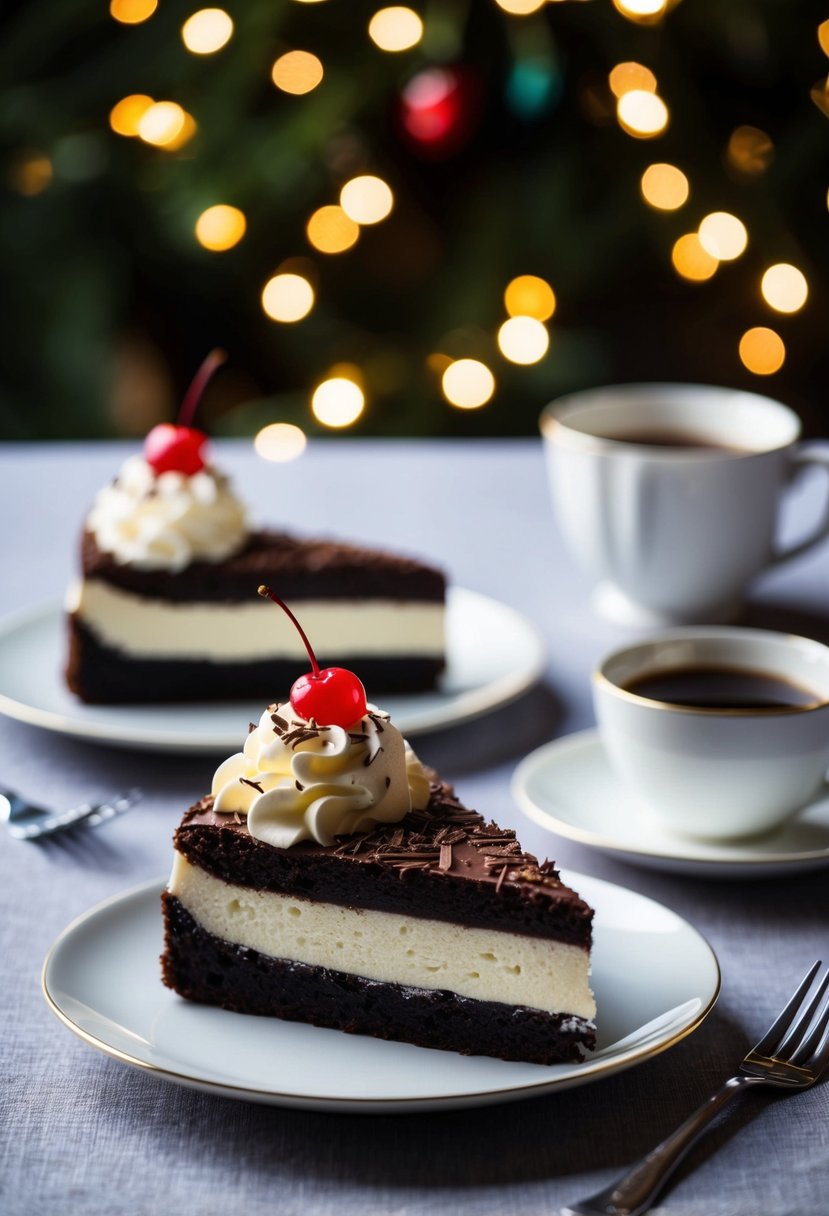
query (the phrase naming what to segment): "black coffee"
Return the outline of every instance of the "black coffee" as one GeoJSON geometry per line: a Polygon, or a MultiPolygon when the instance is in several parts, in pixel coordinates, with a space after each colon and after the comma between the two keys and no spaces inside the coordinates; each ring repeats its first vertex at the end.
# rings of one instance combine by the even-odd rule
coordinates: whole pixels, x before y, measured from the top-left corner
{"type": "Polygon", "coordinates": [[[616,441],[640,445],[680,449],[696,449],[725,452],[734,454],[749,450],[714,440],[706,436],[690,432],[653,428],[627,432],[620,434],[604,436],[616,441]]]}
{"type": "Polygon", "coordinates": [[[814,692],[773,674],[760,671],[714,666],[688,666],[636,677],[625,685],[626,690],[637,695],[672,705],[706,709],[735,710],[797,711],[821,704],[824,699],[814,692]]]}

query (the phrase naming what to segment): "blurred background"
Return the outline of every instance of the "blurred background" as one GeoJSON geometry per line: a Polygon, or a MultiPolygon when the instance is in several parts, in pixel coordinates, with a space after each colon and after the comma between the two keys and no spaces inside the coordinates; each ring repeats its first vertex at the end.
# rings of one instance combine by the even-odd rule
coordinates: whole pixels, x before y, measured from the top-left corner
{"type": "Polygon", "coordinates": [[[137,436],[174,415],[187,383],[210,347],[225,348],[229,362],[207,389],[197,422],[215,434],[258,435],[262,446],[301,444],[304,434],[427,435],[535,435],[540,406],[558,394],[602,383],[660,379],[716,382],[770,394],[796,407],[810,434],[827,434],[823,392],[827,377],[829,19],[809,0],[440,0],[384,8],[380,0],[246,0],[203,9],[187,0],[30,0],[2,17],[0,89],[2,295],[0,433],[6,439],[137,436]]]}

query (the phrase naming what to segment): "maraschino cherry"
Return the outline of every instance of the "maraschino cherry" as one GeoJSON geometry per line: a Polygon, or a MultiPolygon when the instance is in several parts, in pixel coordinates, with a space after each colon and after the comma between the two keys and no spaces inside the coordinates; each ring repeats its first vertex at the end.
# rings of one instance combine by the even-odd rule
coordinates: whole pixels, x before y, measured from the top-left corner
{"type": "Polygon", "coordinates": [[[215,371],[227,359],[226,352],[215,348],[206,358],[197,372],[186,393],[180,409],[176,424],[159,424],[148,433],[144,445],[144,458],[157,475],[171,471],[190,476],[202,470],[206,464],[206,433],[189,425],[205,387],[215,371]]]}
{"type": "Polygon", "coordinates": [[[367,704],[364,686],[357,676],[349,670],[337,667],[320,669],[314,652],[302,627],[294,614],[286,604],[265,585],[259,585],[258,594],[269,599],[283,609],[298,631],[310,658],[313,671],[299,677],[292,686],[290,694],[290,703],[295,712],[307,721],[314,720],[319,726],[339,726],[346,730],[367,713],[367,704]]]}

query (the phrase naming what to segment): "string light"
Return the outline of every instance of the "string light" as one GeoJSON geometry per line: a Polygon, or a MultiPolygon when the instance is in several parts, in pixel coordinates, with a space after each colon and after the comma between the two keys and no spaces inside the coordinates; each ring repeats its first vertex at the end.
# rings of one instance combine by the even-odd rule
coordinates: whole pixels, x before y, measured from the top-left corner
{"type": "Polygon", "coordinates": [[[316,55],[306,51],[294,50],[285,53],[276,60],[272,69],[272,79],[277,88],[289,94],[302,95],[312,91],[323,79],[324,71],[322,63],[316,55]]]}
{"type": "Polygon", "coordinates": [[[504,302],[507,313],[511,316],[527,316],[542,322],[552,317],[556,307],[556,298],[552,287],[542,278],[532,275],[522,275],[513,279],[504,291],[504,302]]]}
{"type": "Polygon", "coordinates": [[[505,358],[514,363],[522,365],[529,365],[537,362],[544,357],[549,347],[549,333],[542,322],[530,316],[514,316],[502,324],[497,335],[498,346],[505,358]]]}
{"type": "Polygon", "coordinates": [[[352,179],[343,186],[340,195],[340,205],[347,216],[356,223],[362,225],[371,225],[381,222],[391,213],[394,203],[393,193],[387,183],[378,177],[370,175],[363,175],[352,179]]]}
{"type": "Polygon", "coordinates": [[[661,19],[668,6],[668,0],[613,0],[614,7],[624,16],[632,21],[643,24],[651,24],[661,19]]]}
{"type": "Polygon", "coordinates": [[[636,62],[631,61],[618,64],[609,72],[608,82],[612,93],[618,98],[631,91],[636,90],[655,93],[657,89],[656,77],[650,69],[636,62]]]}
{"type": "Polygon", "coordinates": [[[307,438],[301,427],[288,423],[271,423],[262,428],[254,438],[254,448],[258,455],[264,459],[273,462],[287,462],[298,458],[303,454],[307,446],[307,438]]]}
{"type": "Polygon", "coordinates": [[[41,152],[29,152],[22,155],[10,169],[10,183],[17,192],[27,197],[33,197],[41,193],[48,188],[53,179],[53,167],[50,158],[41,152]]]}
{"type": "Polygon", "coordinates": [[[691,281],[700,282],[710,279],[716,271],[719,264],[718,259],[710,254],[702,245],[697,233],[689,233],[680,237],[675,243],[672,250],[672,261],[675,269],[680,276],[691,281]]]}
{"type": "Polygon", "coordinates": [[[650,164],[643,174],[640,183],[640,187],[643,198],[649,205],[658,210],[671,211],[678,209],[687,201],[689,194],[689,184],[686,175],[677,167],[667,163],[650,164]]]}
{"type": "Polygon", "coordinates": [[[730,261],[740,256],[744,251],[748,242],[748,234],[745,225],[735,216],[726,212],[716,212],[706,215],[700,224],[698,234],[701,245],[710,255],[720,261],[730,261]]]}
{"type": "Polygon", "coordinates": [[[368,28],[369,36],[380,49],[389,52],[400,52],[410,49],[419,43],[423,35],[423,23],[419,15],[410,8],[402,6],[394,6],[378,10],[371,19],[368,28]]]}
{"type": "Polygon", "coordinates": [[[195,235],[201,245],[210,251],[225,251],[235,246],[244,236],[247,224],[244,213],[236,207],[224,204],[217,204],[203,211],[195,222],[195,235]]]}
{"type": "Polygon", "coordinates": [[[125,97],[114,106],[110,113],[109,120],[112,130],[118,134],[127,137],[137,137],[139,133],[139,124],[141,119],[146,112],[154,103],[154,99],[148,95],[136,94],[125,97]]]}
{"type": "Polygon", "coordinates": [[[510,14],[519,16],[528,15],[537,11],[544,6],[547,0],[496,0],[496,2],[501,9],[510,14]]]}
{"type": "Polygon", "coordinates": [[[364,411],[365,399],[361,386],[348,376],[340,374],[333,376],[321,382],[313,393],[311,405],[312,412],[318,421],[324,425],[333,428],[342,428],[351,425],[364,411]]]}
{"type": "Polygon", "coordinates": [[[443,373],[441,383],[444,396],[451,405],[463,409],[476,409],[486,404],[491,398],[495,390],[495,378],[486,364],[474,359],[461,359],[452,362],[443,373]]]}
{"type": "Polygon", "coordinates": [[[195,123],[177,102],[161,101],[148,106],[137,122],[137,132],[141,139],[150,144],[170,150],[177,150],[195,131],[195,123]]]}
{"type": "Polygon", "coordinates": [[[273,320],[284,323],[293,323],[301,320],[310,313],[315,301],[314,289],[309,281],[301,275],[294,273],[278,273],[269,280],[263,289],[261,299],[263,310],[273,320]]]}
{"type": "Polygon", "coordinates": [[[768,168],[774,156],[774,146],[770,137],[760,129],[749,125],[744,125],[735,129],[730,137],[726,152],[727,160],[733,168],[746,175],[757,176],[768,168]]]}
{"type": "Polygon", "coordinates": [[[617,118],[623,130],[634,137],[644,139],[653,138],[659,135],[666,129],[669,119],[668,109],[664,102],[657,94],[640,88],[631,90],[622,94],[617,101],[617,118]]]}
{"type": "Polygon", "coordinates": [[[796,312],[805,305],[808,295],[808,283],[802,272],[792,264],[781,263],[770,266],[761,277],[761,294],[768,305],[779,312],[788,314],[796,312]]]}
{"type": "Polygon", "coordinates": [[[746,369],[756,375],[771,375],[778,371],[784,363],[786,354],[785,346],[781,338],[775,331],[765,327],[754,327],[743,334],[739,344],[739,356],[746,369]]]}
{"type": "Polygon", "coordinates": [[[111,16],[120,23],[127,24],[138,24],[143,22],[153,15],[158,5],[158,0],[111,0],[109,12],[111,16]]]}
{"type": "Polygon", "coordinates": [[[194,54],[201,55],[213,54],[225,46],[233,34],[234,24],[228,13],[221,8],[207,8],[196,12],[187,19],[181,29],[181,36],[187,50],[194,54]]]}
{"type": "Polygon", "coordinates": [[[359,227],[345,212],[339,205],[328,205],[320,208],[311,215],[306,227],[306,233],[310,244],[321,252],[332,254],[343,252],[354,245],[359,235],[359,227]]]}

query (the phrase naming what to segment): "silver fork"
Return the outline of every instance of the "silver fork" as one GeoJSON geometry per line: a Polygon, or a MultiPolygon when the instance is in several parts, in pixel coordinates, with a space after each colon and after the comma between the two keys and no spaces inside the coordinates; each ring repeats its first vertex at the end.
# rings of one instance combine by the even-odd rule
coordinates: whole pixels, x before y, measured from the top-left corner
{"type": "Polygon", "coordinates": [[[562,1211],[562,1216],[638,1216],[646,1211],[678,1164],[715,1117],[734,1096],[755,1085],[765,1085],[790,1091],[805,1089],[817,1082],[829,1063],[829,971],[817,982],[812,995],[808,995],[821,966],[819,959],[813,965],[786,1006],[763,1037],[741,1062],[738,1072],[669,1136],[616,1182],[596,1195],[562,1211]]]}
{"type": "Polygon", "coordinates": [[[16,839],[35,840],[51,837],[80,825],[84,827],[94,827],[125,812],[137,802],[141,795],[141,790],[132,789],[104,802],[94,803],[84,803],[62,812],[51,811],[28,802],[19,795],[7,789],[0,791],[0,820],[10,835],[16,839]]]}

